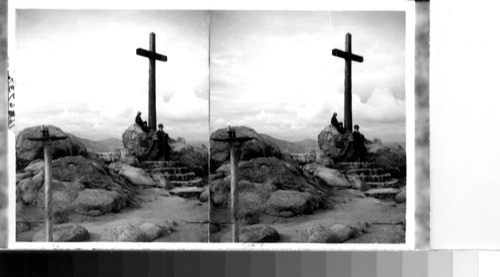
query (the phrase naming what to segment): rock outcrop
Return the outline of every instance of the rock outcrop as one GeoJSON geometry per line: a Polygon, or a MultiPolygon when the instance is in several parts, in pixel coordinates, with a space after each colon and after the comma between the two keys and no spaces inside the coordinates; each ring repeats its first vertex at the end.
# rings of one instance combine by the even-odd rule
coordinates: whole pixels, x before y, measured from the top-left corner
{"type": "MultiPolygon", "coordinates": [[[[239,241],[243,243],[259,243],[280,242],[280,236],[277,230],[271,227],[267,226],[256,226],[252,226],[242,227],[240,230],[239,241]]],[[[226,232],[221,238],[221,242],[232,242],[232,236],[231,232],[226,232]]]]}
{"type": "Polygon", "coordinates": [[[392,147],[392,148],[382,144],[382,142],[378,139],[375,138],[373,142],[364,143],[367,149],[367,157],[368,161],[376,164],[390,173],[393,177],[397,178],[401,178],[406,176],[406,152],[404,148],[400,146],[392,147]]]}
{"type": "MultiPolygon", "coordinates": [[[[352,142],[352,137],[351,133],[341,134],[335,128],[328,124],[318,135],[318,144],[320,149],[316,155],[316,162],[327,167],[333,167],[332,160],[334,163],[343,162],[350,162],[354,160],[353,151],[352,147],[348,147],[351,140],[352,142]]],[[[399,178],[406,176],[406,152],[404,148],[400,146],[394,147],[392,148],[382,144],[380,139],[376,138],[372,141],[365,139],[365,146],[367,149],[367,161],[374,163],[384,169],[394,177],[399,178]]]]}
{"type": "Polygon", "coordinates": [[[341,243],[346,241],[352,238],[356,234],[355,229],[347,225],[343,224],[334,224],[329,226],[320,225],[311,227],[304,230],[302,233],[308,243],[341,243]]]}
{"type": "MultiPolygon", "coordinates": [[[[275,157],[280,158],[282,154],[278,145],[269,139],[259,134],[253,129],[243,126],[238,126],[235,127],[236,137],[249,137],[253,140],[246,141],[241,145],[239,158],[241,161],[261,157],[275,157]]],[[[212,169],[216,169],[229,160],[229,155],[227,143],[213,140],[216,139],[227,138],[227,128],[219,129],[212,133],[210,137],[210,166],[212,169]]]]}
{"type": "Polygon", "coordinates": [[[73,204],[77,212],[82,212],[89,213],[94,215],[98,215],[113,212],[117,212],[126,207],[126,201],[124,196],[115,191],[110,191],[99,189],[84,189],[78,193],[78,195],[74,201],[73,204]]]}
{"type": "Polygon", "coordinates": [[[277,190],[270,194],[264,205],[267,214],[269,214],[284,217],[289,217],[300,214],[310,213],[315,209],[319,207],[318,203],[310,193],[291,190],[277,190]]]}
{"type": "MultiPolygon", "coordinates": [[[[155,132],[145,133],[138,125],[134,123],[122,135],[123,144],[126,150],[127,151],[122,151],[122,162],[136,166],[139,162],[148,161],[155,161],[160,159],[157,134],[155,132]],[[133,158],[135,156],[138,162],[133,158]]],[[[195,173],[198,176],[206,176],[208,172],[208,149],[203,144],[201,147],[197,146],[189,145],[184,138],[179,137],[178,139],[169,139],[169,143],[171,150],[170,157],[172,161],[176,161],[185,166],[195,173]]]]}
{"type": "Polygon", "coordinates": [[[179,138],[170,144],[172,152],[171,153],[171,159],[178,162],[183,165],[196,174],[196,176],[203,177],[207,176],[208,172],[208,150],[205,145],[199,146],[195,146],[187,144],[185,140],[181,138],[179,138]]]}
{"type": "MultiPolygon", "coordinates": [[[[329,194],[329,188],[320,181],[316,182],[309,181],[301,172],[299,169],[286,162],[273,157],[266,158],[258,158],[247,161],[243,161],[239,163],[239,170],[238,177],[240,214],[238,215],[247,223],[254,223],[259,222],[260,215],[265,214],[283,217],[287,217],[310,212],[326,205],[326,199],[329,194]]],[[[217,174],[210,186],[212,203],[216,207],[226,207],[229,201],[230,181],[230,166],[227,164],[216,170],[217,174]]]]}
{"type": "MultiPolygon", "coordinates": [[[[42,142],[36,141],[30,141],[28,138],[40,137],[41,126],[33,126],[35,127],[24,128],[16,137],[16,166],[18,170],[23,168],[30,163],[35,160],[44,158],[43,147],[42,142]]],[[[69,156],[82,156],[86,157],[88,153],[83,143],[75,136],[64,132],[60,128],[50,125],[47,126],[50,136],[67,136],[68,138],[64,140],[59,140],[52,143],[51,147],[53,159],[69,156]]]]}
{"type": "Polygon", "coordinates": [[[134,185],[139,186],[146,186],[150,187],[152,186],[156,186],[156,182],[153,179],[144,169],[128,165],[124,163],[119,162],[117,163],[113,163],[109,165],[109,168],[120,175],[124,177],[128,180],[134,185]]]}
{"type": "Polygon", "coordinates": [[[322,166],[318,166],[314,171],[314,176],[316,176],[320,179],[326,184],[331,187],[335,187],[348,188],[352,186],[352,185],[345,177],[341,172],[335,169],[329,168],[322,166]]]}
{"type": "MultiPolygon", "coordinates": [[[[127,179],[111,171],[105,166],[95,161],[79,156],[68,156],[53,161],[52,175],[53,179],[53,203],[55,211],[80,209],[86,211],[97,210],[104,213],[118,210],[124,207],[135,203],[134,197],[135,191],[127,179]]],[[[43,207],[44,203],[44,193],[43,189],[44,179],[44,166],[43,162],[34,162],[24,169],[24,170],[23,179],[16,183],[16,199],[24,205],[38,207],[43,207]]]]}
{"type": "MultiPolygon", "coordinates": [[[[90,235],[87,229],[79,225],[75,224],[71,224],[67,223],[69,224],[65,224],[57,225],[53,226],[53,242],[81,242],[86,241],[90,239],[90,235]]],[[[45,236],[45,229],[43,229],[36,233],[33,237],[33,241],[37,242],[41,242],[46,241],[45,236]]]]}
{"type": "Polygon", "coordinates": [[[331,125],[327,125],[318,135],[318,145],[320,149],[323,153],[327,155],[335,162],[342,161],[346,159],[348,145],[349,145],[350,133],[344,134],[339,133],[336,128],[331,125]]]}
{"type": "Polygon", "coordinates": [[[143,223],[137,226],[128,224],[119,226],[112,230],[112,233],[115,237],[115,241],[124,242],[150,242],[169,234],[173,231],[173,225],[160,225],[153,223],[143,223]]]}
{"type": "Polygon", "coordinates": [[[156,132],[145,133],[141,128],[141,127],[134,123],[130,126],[127,129],[122,135],[123,146],[132,154],[136,156],[139,161],[150,160],[154,160],[158,157],[159,153],[158,146],[158,138],[156,132]]]}

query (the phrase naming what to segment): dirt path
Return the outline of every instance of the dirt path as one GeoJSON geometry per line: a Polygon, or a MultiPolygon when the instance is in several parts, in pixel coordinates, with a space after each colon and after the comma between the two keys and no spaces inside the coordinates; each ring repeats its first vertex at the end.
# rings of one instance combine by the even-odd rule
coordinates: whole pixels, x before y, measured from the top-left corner
{"type": "MultiPolygon", "coordinates": [[[[308,215],[302,215],[290,218],[278,218],[272,217],[261,220],[263,224],[273,227],[279,232],[281,238],[281,242],[304,242],[304,238],[301,233],[306,228],[320,224],[330,225],[336,223],[346,224],[351,226],[361,223],[367,222],[371,224],[366,233],[354,239],[349,240],[347,243],[404,243],[404,233],[401,226],[393,223],[405,220],[406,204],[397,204],[393,201],[383,201],[373,198],[364,197],[361,192],[349,190],[339,190],[334,193],[332,200],[336,203],[333,209],[325,210],[320,210],[308,215]]],[[[219,241],[221,236],[230,229],[227,225],[212,236],[214,241],[219,241]]],[[[224,218],[224,215],[216,215],[217,218],[224,218]]],[[[218,213],[226,213],[219,210],[218,213]]]]}
{"type": "MultiPolygon", "coordinates": [[[[200,224],[189,224],[186,222],[202,222],[207,220],[208,203],[202,203],[196,199],[186,199],[175,196],[169,196],[165,190],[152,188],[139,189],[137,197],[141,207],[135,208],[128,208],[124,209],[118,213],[112,213],[94,217],[84,216],[73,222],[85,227],[89,232],[91,236],[90,241],[115,241],[111,230],[120,225],[128,224],[137,225],[146,222],[150,223],[163,224],[167,221],[175,221],[177,224],[173,233],[164,237],[157,239],[156,242],[207,242],[208,232],[206,225],[200,224]]],[[[19,233],[17,236],[17,241],[31,241],[34,234],[43,228],[42,224],[38,224],[28,232],[19,233]]],[[[31,210],[25,212],[38,213],[41,222],[41,209],[31,210]]]]}

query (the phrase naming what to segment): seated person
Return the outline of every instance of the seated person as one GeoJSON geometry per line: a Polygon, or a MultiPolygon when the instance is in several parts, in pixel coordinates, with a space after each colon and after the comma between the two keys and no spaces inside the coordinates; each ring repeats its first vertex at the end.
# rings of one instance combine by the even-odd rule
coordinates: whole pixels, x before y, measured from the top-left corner
{"type": "Polygon", "coordinates": [[[345,131],[343,127],[342,123],[339,123],[336,117],[338,113],[334,112],[332,117],[331,120],[331,125],[336,128],[339,133],[344,134],[345,131]]]}
{"type": "Polygon", "coordinates": [[[140,126],[143,131],[143,132],[147,133],[149,132],[149,128],[147,127],[147,123],[146,121],[142,121],[141,116],[142,113],[139,110],[135,119],[135,123],[139,126],[140,126]]]}

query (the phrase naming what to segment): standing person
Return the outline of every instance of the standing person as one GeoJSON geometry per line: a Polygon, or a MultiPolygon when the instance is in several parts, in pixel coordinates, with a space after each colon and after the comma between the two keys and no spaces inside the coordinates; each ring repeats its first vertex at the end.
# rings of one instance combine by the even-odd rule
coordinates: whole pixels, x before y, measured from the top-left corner
{"type": "Polygon", "coordinates": [[[142,130],[146,133],[150,132],[147,126],[147,122],[142,120],[141,117],[141,111],[138,111],[138,112],[135,119],[135,123],[139,126],[140,126],[142,130]]]}
{"type": "Polygon", "coordinates": [[[334,112],[331,119],[331,125],[336,128],[339,133],[344,134],[345,131],[341,122],[340,124],[337,119],[337,114],[338,113],[334,112]]]}
{"type": "Polygon", "coordinates": [[[169,138],[168,134],[163,131],[163,124],[159,124],[157,133],[158,139],[159,153],[159,157],[162,161],[171,159],[170,158],[170,147],[168,142],[169,138]]]}
{"type": "Polygon", "coordinates": [[[354,128],[354,132],[352,133],[353,139],[354,160],[357,161],[362,161],[360,162],[366,161],[366,154],[367,150],[364,144],[365,138],[359,131],[359,126],[355,124],[354,128]]]}

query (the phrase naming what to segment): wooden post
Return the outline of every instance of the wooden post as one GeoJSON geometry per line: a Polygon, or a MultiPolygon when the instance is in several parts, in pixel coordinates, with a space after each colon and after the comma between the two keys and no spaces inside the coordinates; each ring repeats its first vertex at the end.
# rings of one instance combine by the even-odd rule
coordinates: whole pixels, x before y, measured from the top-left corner
{"type": "MultiPolygon", "coordinates": [[[[351,67],[351,59],[345,59],[345,90],[344,101],[345,99],[344,108],[344,127],[346,131],[352,132],[352,90],[351,67]]],[[[351,34],[347,32],[346,36],[345,49],[347,53],[351,53],[351,34]]]]}
{"type": "Polygon", "coordinates": [[[230,148],[230,160],[231,182],[231,211],[232,233],[232,238],[233,242],[239,242],[239,232],[238,211],[238,181],[237,183],[238,177],[237,175],[238,167],[237,146],[233,143],[231,143],[230,148]]]}
{"type": "Polygon", "coordinates": [[[52,200],[52,188],[51,184],[52,180],[52,161],[51,142],[66,139],[66,136],[50,136],[49,130],[46,126],[42,125],[41,128],[41,137],[28,137],[27,139],[31,141],[38,141],[42,143],[44,150],[44,169],[45,179],[44,183],[45,197],[45,237],[47,242],[53,241],[53,229],[52,231],[53,223],[52,200]]]}
{"type": "Polygon", "coordinates": [[[51,149],[49,143],[44,143],[44,158],[45,166],[44,164],[45,172],[45,228],[46,234],[45,232],[46,241],[49,242],[53,241],[53,231],[52,229],[53,225],[52,202],[52,188],[51,184],[52,178],[52,156],[51,149]]]}
{"type": "MultiPolygon", "coordinates": [[[[149,60],[149,94],[148,111],[149,113],[148,118],[149,128],[156,131],[157,128],[156,123],[156,97],[155,93],[156,91],[156,80],[155,78],[156,74],[155,65],[155,59],[151,58],[149,60]]],[[[156,52],[155,47],[155,35],[152,31],[150,34],[150,51],[154,53],[156,52]]]]}

